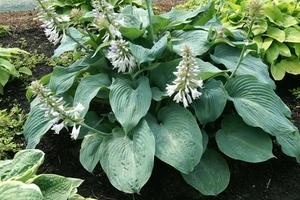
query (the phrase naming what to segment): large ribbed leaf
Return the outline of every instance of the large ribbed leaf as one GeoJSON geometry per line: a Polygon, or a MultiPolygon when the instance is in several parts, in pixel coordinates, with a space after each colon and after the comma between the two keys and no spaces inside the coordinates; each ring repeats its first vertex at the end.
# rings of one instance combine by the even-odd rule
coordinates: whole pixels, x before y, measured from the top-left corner
{"type": "Polygon", "coordinates": [[[219,130],[216,135],[216,141],[220,150],[228,156],[234,159],[240,160],[253,163],[262,162],[274,157],[272,153],[272,141],[268,134],[261,129],[260,128],[252,127],[248,125],[237,115],[231,115],[222,120],[222,129],[219,130]]]}
{"type": "MultiPolygon", "coordinates": [[[[274,81],[269,77],[268,66],[263,63],[261,59],[254,57],[249,54],[242,61],[236,74],[239,75],[252,75],[258,78],[261,82],[269,84],[272,88],[276,88],[275,87],[274,81]]],[[[242,51],[237,48],[235,48],[228,45],[223,44],[216,46],[214,54],[210,57],[216,62],[225,65],[227,69],[234,70],[239,59],[241,52],[242,51]]]]}
{"type": "Polygon", "coordinates": [[[4,165],[0,165],[0,179],[1,181],[12,180],[25,181],[30,178],[33,174],[34,175],[40,165],[43,163],[44,159],[44,154],[42,151],[35,149],[29,149],[25,150],[22,150],[15,154],[14,159],[9,163],[4,165]]]}
{"type": "Polygon", "coordinates": [[[81,145],[80,154],[80,161],[83,166],[87,171],[92,172],[97,164],[100,160],[100,153],[99,148],[101,143],[103,139],[99,134],[91,134],[85,136],[83,141],[81,145]]]}
{"type": "Polygon", "coordinates": [[[3,200],[44,200],[43,196],[39,188],[39,187],[34,184],[26,184],[20,181],[6,181],[4,182],[0,182],[0,199],[3,200]]]}
{"type": "Polygon", "coordinates": [[[185,181],[196,189],[200,192],[205,195],[216,195],[222,192],[228,186],[230,178],[230,171],[225,159],[221,155],[215,151],[208,148],[204,153],[199,163],[193,171],[188,174],[182,174],[185,181]]]}
{"type": "Polygon", "coordinates": [[[95,75],[87,76],[81,80],[76,90],[76,92],[74,98],[73,106],[75,107],[78,103],[80,103],[84,106],[84,110],[79,115],[83,118],[87,112],[89,108],[89,105],[92,99],[96,96],[100,89],[104,87],[108,87],[111,83],[110,79],[108,78],[107,74],[97,74],[95,75]]]}
{"type": "Polygon", "coordinates": [[[152,95],[151,90],[149,84],[149,80],[145,77],[141,77],[136,81],[136,86],[131,82],[120,79],[115,79],[110,87],[111,90],[109,96],[111,107],[114,113],[116,118],[122,126],[127,134],[132,129],[137,125],[141,118],[146,115],[151,103],[152,95]]]}
{"type": "Polygon", "coordinates": [[[282,101],[275,93],[269,85],[262,83],[255,77],[248,75],[241,76],[237,76],[229,81],[226,88],[229,96],[229,100],[233,102],[236,109],[238,113],[248,125],[255,127],[260,127],[266,132],[281,139],[277,141],[282,145],[282,149],[285,149],[284,153],[289,152],[288,155],[296,157],[298,159],[300,159],[300,143],[297,144],[295,141],[299,141],[299,134],[297,129],[286,117],[290,117],[290,111],[286,105],[282,101]]]}
{"type": "Polygon", "coordinates": [[[60,94],[68,90],[72,85],[77,77],[79,73],[87,69],[91,64],[96,62],[100,60],[99,59],[98,57],[91,58],[90,56],[89,56],[85,58],[77,61],[68,67],[59,67],[61,66],[56,67],[52,73],[49,85],[50,89],[57,94],[60,94]]]}
{"type": "Polygon", "coordinates": [[[208,35],[208,32],[203,30],[190,30],[186,31],[180,30],[176,30],[178,31],[172,31],[171,36],[177,39],[172,43],[173,45],[173,49],[177,54],[181,55],[182,52],[185,45],[187,45],[193,50],[193,54],[196,56],[201,55],[205,53],[210,49],[211,45],[211,43],[209,43],[207,39],[208,35]]]}
{"type": "Polygon", "coordinates": [[[177,105],[173,105],[171,106],[163,107],[158,114],[157,119],[149,114],[146,118],[149,125],[155,137],[155,155],[161,160],[167,163],[183,173],[188,173],[193,170],[200,160],[201,156],[203,152],[202,135],[198,125],[194,117],[190,111],[184,108],[177,105]]]}
{"type": "Polygon", "coordinates": [[[210,3],[208,4],[200,7],[192,11],[185,11],[181,10],[173,9],[169,12],[165,13],[160,16],[163,16],[165,18],[171,19],[169,20],[174,24],[187,23],[186,21],[198,15],[203,12],[205,12],[209,7],[210,9],[211,4],[210,3]]]}
{"type": "Polygon", "coordinates": [[[290,111],[286,105],[282,101],[275,93],[269,85],[260,82],[256,77],[248,75],[241,76],[237,76],[229,81],[226,87],[229,96],[229,100],[233,102],[236,109],[239,114],[243,119],[246,123],[252,126],[261,128],[267,132],[275,136],[295,131],[295,128],[292,124],[286,117],[286,116],[290,117],[290,111]]]}
{"type": "Polygon", "coordinates": [[[31,149],[31,148],[35,148],[38,143],[39,143],[42,136],[51,128],[52,124],[51,122],[50,124],[51,118],[49,117],[45,117],[45,111],[41,109],[40,108],[39,101],[40,100],[36,99],[30,103],[30,112],[24,126],[24,134],[27,144],[26,148],[31,149]]]}
{"type": "Polygon", "coordinates": [[[151,174],[154,163],[155,143],[155,139],[152,133],[145,120],[141,120],[139,124],[127,135],[126,135],[122,129],[114,129],[112,137],[106,137],[101,144],[100,149],[101,152],[100,157],[100,162],[103,169],[106,173],[112,185],[118,189],[124,192],[131,193],[138,193],[143,185],[147,182],[151,174]],[[130,134],[132,137],[127,136],[130,134]]]}
{"type": "Polygon", "coordinates": [[[221,81],[217,81],[213,79],[212,79],[205,83],[205,87],[201,90],[202,94],[199,98],[193,101],[192,106],[194,109],[197,117],[201,124],[205,125],[206,123],[215,121],[221,114],[223,111],[225,107],[227,100],[227,94],[221,81]]]}
{"type": "Polygon", "coordinates": [[[40,189],[42,193],[45,200],[67,200],[70,196],[74,195],[75,189],[84,181],[80,179],[70,178],[69,178],[54,174],[41,174],[28,181],[30,183],[37,185],[40,189]]]}

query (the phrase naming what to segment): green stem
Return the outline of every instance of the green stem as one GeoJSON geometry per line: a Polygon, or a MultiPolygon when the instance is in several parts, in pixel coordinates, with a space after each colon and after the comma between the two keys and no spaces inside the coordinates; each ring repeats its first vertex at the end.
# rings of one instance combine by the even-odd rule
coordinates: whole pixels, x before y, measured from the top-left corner
{"type": "Polygon", "coordinates": [[[79,125],[83,127],[88,129],[88,130],[92,132],[97,133],[104,137],[111,135],[110,134],[100,131],[94,128],[89,126],[84,123],[78,123],[79,125]]]}
{"type": "Polygon", "coordinates": [[[155,42],[154,30],[153,27],[151,15],[152,11],[151,13],[152,9],[151,0],[146,0],[147,9],[148,13],[149,22],[150,30],[150,35],[153,42],[155,42]]]}
{"type": "MultiPolygon", "coordinates": [[[[244,54],[246,50],[246,46],[247,46],[245,43],[242,49],[242,52],[241,53],[237,64],[234,70],[230,76],[229,79],[231,79],[236,73],[239,68],[244,57],[244,54]]],[[[251,23],[249,27],[249,29],[247,33],[246,38],[248,41],[252,28],[252,27],[255,21],[253,21],[255,20],[251,21],[251,23]]]]}

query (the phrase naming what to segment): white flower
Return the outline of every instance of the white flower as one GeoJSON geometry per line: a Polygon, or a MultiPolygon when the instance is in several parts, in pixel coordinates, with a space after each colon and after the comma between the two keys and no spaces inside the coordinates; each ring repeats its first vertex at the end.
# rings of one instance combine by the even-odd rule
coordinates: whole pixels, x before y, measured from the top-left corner
{"type": "Polygon", "coordinates": [[[58,124],[54,124],[51,129],[52,130],[54,130],[55,134],[59,134],[59,132],[63,129],[65,125],[63,121],[62,123],[58,124]]]}
{"type": "Polygon", "coordinates": [[[190,47],[189,46],[185,46],[183,50],[182,57],[183,59],[176,68],[178,70],[173,74],[176,75],[176,79],[173,81],[173,85],[171,85],[167,84],[166,90],[168,95],[171,96],[175,93],[178,93],[174,96],[173,100],[177,103],[182,102],[184,107],[188,107],[192,102],[192,100],[198,98],[202,93],[198,91],[198,88],[202,88],[203,86],[203,80],[197,78],[200,71],[199,67],[196,64],[194,55],[193,55],[190,47]]]}
{"type": "Polygon", "coordinates": [[[118,72],[127,72],[125,71],[132,72],[136,67],[136,63],[134,58],[130,51],[128,41],[122,40],[124,39],[121,39],[117,40],[112,40],[110,43],[111,47],[110,45],[109,51],[106,56],[111,62],[114,67],[113,68],[113,69],[117,68],[118,70],[118,72]]]}
{"type": "Polygon", "coordinates": [[[71,138],[76,140],[78,137],[80,130],[81,126],[77,126],[79,127],[77,129],[75,124],[74,123],[71,134],[71,138]]]}

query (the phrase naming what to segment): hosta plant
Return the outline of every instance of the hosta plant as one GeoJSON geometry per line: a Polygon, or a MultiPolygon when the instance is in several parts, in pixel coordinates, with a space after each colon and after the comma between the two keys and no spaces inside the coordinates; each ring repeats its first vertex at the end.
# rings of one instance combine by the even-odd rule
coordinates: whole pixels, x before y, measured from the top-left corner
{"type": "MultiPolygon", "coordinates": [[[[143,186],[151,176],[155,157],[172,166],[181,173],[185,181],[205,195],[217,195],[227,187],[230,177],[230,171],[224,157],[255,163],[265,161],[274,157],[272,150],[274,144],[279,146],[284,153],[300,161],[300,143],[299,130],[291,123],[291,111],[274,92],[275,84],[269,76],[268,68],[262,61],[248,53],[255,51],[255,45],[248,41],[249,31],[246,38],[239,32],[226,30],[215,16],[214,4],[208,4],[193,11],[179,11],[175,9],[163,14],[157,15],[152,12],[151,2],[147,1],[147,10],[129,5],[120,10],[115,10],[111,4],[102,0],[93,0],[92,4],[94,9],[83,18],[87,24],[84,29],[68,26],[65,37],[55,51],[53,56],[57,56],[66,51],[81,52],[81,58],[68,67],[57,66],[52,73],[39,80],[32,83],[26,96],[33,97],[30,114],[26,122],[24,130],[28,148],[34,148],[39,142],[41,137],[49,130],[57,134],[64,128],[72,127],[70,130],[72,139],[82,139],[80,154],[80,161],[85,169],[92,172],[99,162],[114,187],[128,193],[140,193],[143,186]]],[[[55,19],[57,13],[46,10],[46,15],[55,19]]],[[[53,20],[52,27],[60,26],[59,21],[53,20]]],[[[53,36],[59,36],[53,31],[53,36]]]]}
{"type": "Polygon", "coordinates": [[[20,73],[25,73],[23,74],[31,75],[31,71],[30,69],[26,67],[22,67],[18,69],[10,62],[9,63],[9,59],[17,55],[18,54],[27,54],[27,52],[22,50],[18,48],[1,48],[0,46],[0,94],[3,94],[4,92],[4,87],[10,79],[14,78],[18,78],[20,75],[20,73]]]}
{"type": "Polygon", "coordinates": [[[38,169],[44,160],[44,154],[42,151],[35,149],[29,149],[17,152],[12,160],[0,160],[0,199],[3,200],[22,199],[35,200],[81,200],[93,200],[90,198],[84,198],[77,194],[77,187],[84,181],[80,179],[69,178],[54,174],[41,174],[37,175],[36,173],[38,169]]]}
{"type": "Polygon", "coordinates": [[[278,0],[274,1],[268,0],[240,0],[230,1],[224,0],[220,10],[222,14],[222,21],[227,28],[232,29],[240,29],[247,30],[245,23],[250,20],[251,16],[251,12],[259,12],[259,15],[255,15],[258,19],[252,28],[250,37],[257,45],[259,49],[259,54],[268,65],[270,67],[271,73],[275,80],[280,80],[284,77],[286,72],[293,74],[300,74],[300,2],[295,0],[278,0]],[[250,3],[254,9],[248,10],[250,3]]]}

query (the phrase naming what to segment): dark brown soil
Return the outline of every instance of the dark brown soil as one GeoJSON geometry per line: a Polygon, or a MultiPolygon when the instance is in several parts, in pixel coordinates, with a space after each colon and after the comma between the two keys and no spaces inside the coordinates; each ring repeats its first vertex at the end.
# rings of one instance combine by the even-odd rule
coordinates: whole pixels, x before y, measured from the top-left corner
{"type": "MultiPolygon", "coordinates": [[[[38,173],[54,173],[70,177],[80,178],[85,180],[83,184],[79,187],[79,194],[88,197],[92,197],[105,200],[109,200],[113,199],[120,200],[126,199],[149,200],[170,200],[174,199],[205,200],[209,199],[222,200],[237,200],[241,199],[250,200],[255,199],[264,200],[268,199],[273,200],[300,200],[300,166],[294,159],[283,154],[278,147],[274,147],[274,154],[277,158],[272,159],[266,162],[255,164],[246,163],[228,159],[228,163],[231,171],[231,179],[228,188],[222,193],[216,197],[205,197],[190,186],[186,184],[178,171],[156,159],[153,172],[151,178],[142,189],[139,195],[135,195],[125,194],[115,189],[109,182],[105,174],[99,164],[93,174],[88,173],[79,162],[79,152],[81,141],[71,141],[68,133],[57,135],[47,133],[42,139],[38,147],[46,153],[45,161],[38,173]]],[[[12,13],[0,14],[0,24],[8,24],[12,29],[11,36],[0,38],[0,42],[2,46],[21,47],[20,38],[24,38],[28,45],[23,49],[32,52],[35,48],[41,53],[51,56],[54,48],[47,40],[44,35],[43,30],[38,27],[38,23],[32,20],[35,12],[20,12],[18,13],[12,13]]],[[[293,118],[297,127],[300,128],[300,109],[295,107],[300,104],[300,100],[296,100],[288,90],[296,87],[300,87],[300,77],[288,75],[283,81],[277,83],[278,87],[277,91],[279,95],[290,108],[293,114],[293,118]]],[[[16,99],[20,102],[25,110],[28,110],[28,103],[25,97],[25,89],[24,84],[20,81],[16,80],[5,86],[5,97],[10,96],[11,100],[16,99]]],[[[52,69],[44,63],[40,63],[33,71],[33,79],[38,78],[52,71],[52,69]]],[[[7,105],[2,104],[0,108],[3,108],[7,105]]]]}

